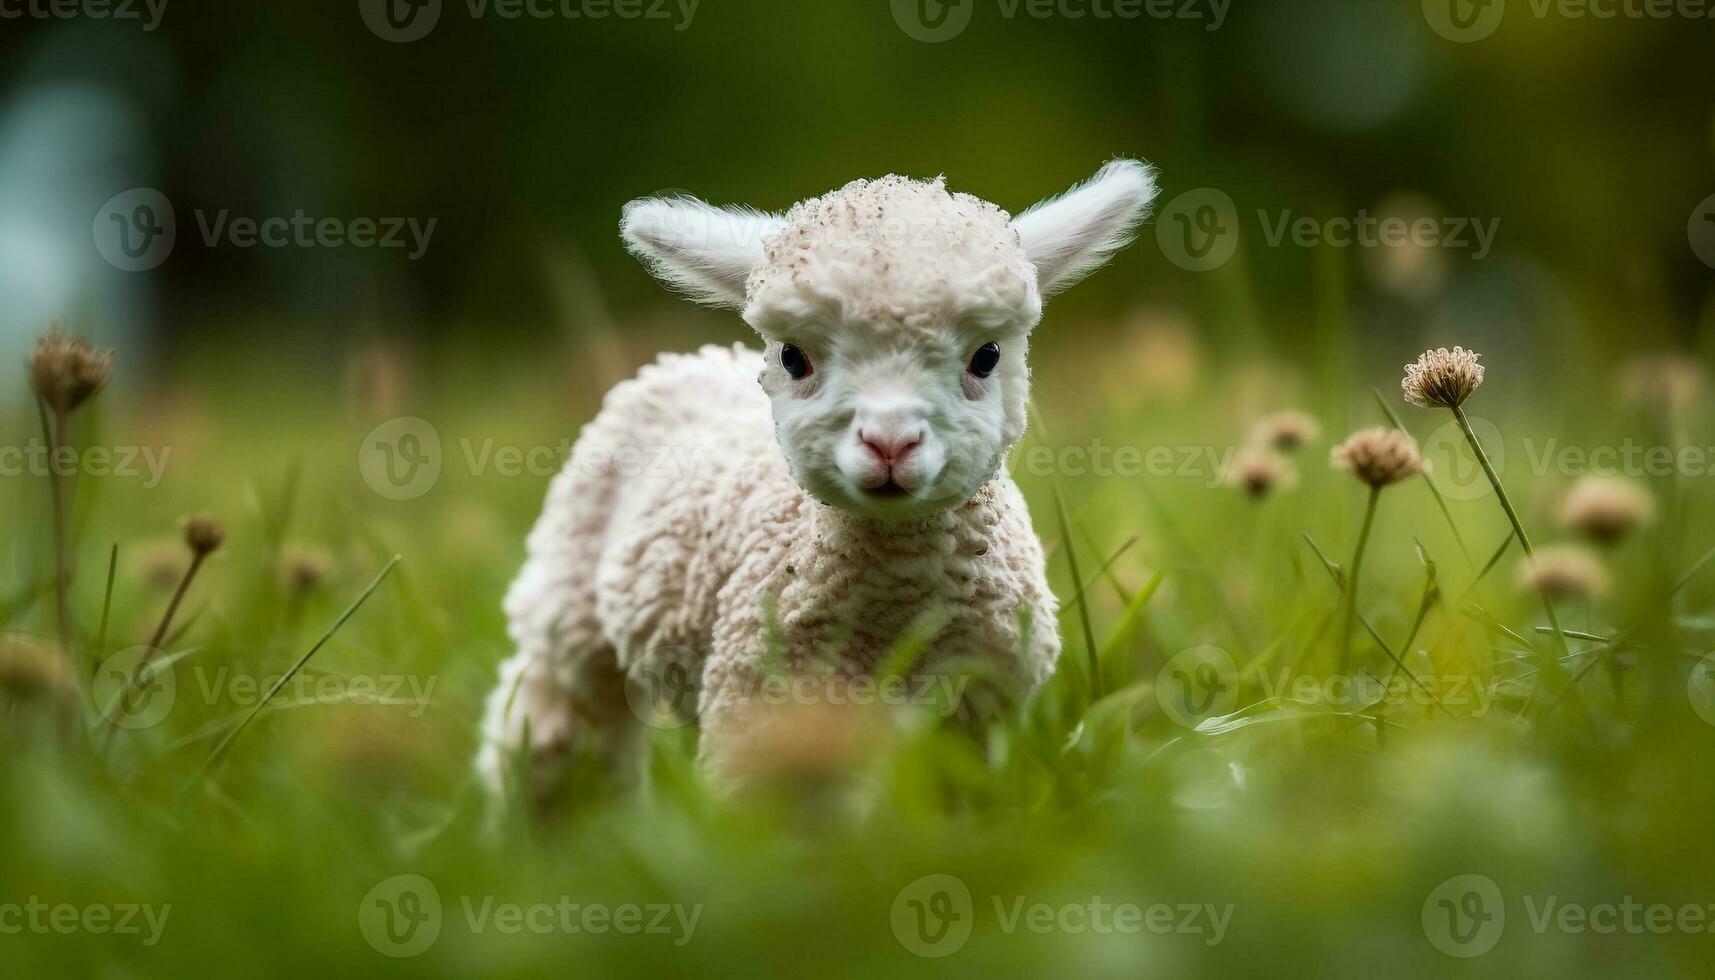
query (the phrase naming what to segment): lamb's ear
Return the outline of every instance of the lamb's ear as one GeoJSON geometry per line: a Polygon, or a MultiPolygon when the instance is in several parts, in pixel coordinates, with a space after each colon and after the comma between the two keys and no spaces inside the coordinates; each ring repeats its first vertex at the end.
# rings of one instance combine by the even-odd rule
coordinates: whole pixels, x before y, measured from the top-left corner
{"type": "Polygon", "coordinates": [[[780,227],[781,218],[748,208],[718,208],[688,196],[669,198],[645,198],[630,202],[622,211],[621,235],[629,250],[657,277],[700,303],[721,307],[739,308],[744,305],[746,281],[750,273],[764,261],[763,238],[780,227]]]}
{"type": "Polygon", "coordinates": [[[1066,288],[1105,263],[1113,253],[1129,244],[1157,192],[1154,170],[1136,160],[1116,159],[1102,168],[1094,177],[1063,194],[1036,204],[1013,221],[1029,260],[1037,267],[1040,293],[1046,296],[1066,288]]]}

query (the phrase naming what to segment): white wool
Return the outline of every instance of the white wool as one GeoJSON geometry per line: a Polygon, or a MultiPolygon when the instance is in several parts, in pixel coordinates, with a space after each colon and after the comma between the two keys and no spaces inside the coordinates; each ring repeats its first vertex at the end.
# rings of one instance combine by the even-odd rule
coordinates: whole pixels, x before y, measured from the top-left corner
{"type": "Polygon", "coordinates": [[[796,673],[831,652],[839,675],[866,676],[911,627],[940,623],[915,672],[928,675],[979,665],[1013,696],[1028,696],[1049,678],[1059,652],[1057,605],[1022,496],[999,463],[1023,432],[1028,383],[1027,337],[1041,315],[1041,295],[1088,271],[1128,238],[1155,191],[1146,167],[1117,161],[1088,183],[1013,220],[998,207],[931,182],[892,176],[851,184],[775,216],[681,199],[635,202],[621,221],[626,242],[658,276],[703,301],[738,308],[765,340],[764,351],[708,347],[693,355],[667,355],[611,390],[554,483],[505,606],[517,652],[488,703],[479,769],[499,791],[519,749],[528,748],[528,795],[547,804],[571,758],[588,755],[623,770],[639,734],[639,689],[684,686],[683,711],[701,724],[701,758],[719,784],[727,785],[773,651],[796,673]],[[991,346],[1000,350],[989,373],[977,374],[972,354],[991,346]],[[786,345],[812,370],[788,375],[786,345]],[[895,457],[876,457],[873,445],[909,446],[895,457]]]}

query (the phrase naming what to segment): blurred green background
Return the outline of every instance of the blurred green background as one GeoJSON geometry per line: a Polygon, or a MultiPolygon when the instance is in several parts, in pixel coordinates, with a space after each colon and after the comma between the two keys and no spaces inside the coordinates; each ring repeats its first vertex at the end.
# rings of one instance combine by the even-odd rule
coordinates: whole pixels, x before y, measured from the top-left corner
{"type": "MultiPolygon", "coordinates": [[[[393,44],[368,27],[358,0],[167,5],[159,23],[41,16],[1,1],[0,55],[0,349],[21,369],[0,377],[0,450],[41,439],[22,363],[51,320],[118,351],[112,384],[74,420],[73,443],[155,451],[162,474],[76,479],[71,498],[75,661],[88,682],[112,652],[148,640],[189,560],[176,524],[195,511],[219,516],[229,538],[191,585],[169,641],[178,700],[157,724],[110,732],[97,706],[57,670],[49,481],[26,466],[0,474],[0,976],[856,975],[1329,976],[1708,976],[1715,934],[1538,927],[1542,904],[1715,906],[1715,677],[1707,661],[1715,622],[1711,466],[1627,473],[1655,501],[1655,521],[1601,556],[1612,592],[1562,606],[1566,627],[1624,643],[1573,642],[1578,698],[1529,695],[1542,610],[1519,586],[1516,548],[1482,574],[1509,526],[1445,415],[1402,405],[1398,366],[1429,346],[1481,349],[1490,378],[1471,403],[1538,545],[1572,539],[1556,519],[1577,467],[1559,449],[1714,446],[1706,375],[1715,329],[1715,101],[1710,18],[1573,16],[1561,5],[1363,0],[1175,1],[1174,16],[1098,17],[1094,0],[1037,17],[1007,2],[701,0],[692,16],[510,19],[449,0],[424,38],[393,44]],[[616,238],[623,203],[667,190],[776,210],[864,175],[934,176],[1016,212],[1125,154],[1161,168],[1161,218],[1108,268],[1052,304],[1032,343],[1038,417],[1015,462],[1064,607],[1062,671],[1035,704],[979,747],[934,726],[907,722],[844,783],[848,745],[812,728],[771,796],[720,802],[695,774],[693,732],[659,732],[643,792],[618,795],[585,773],[574,812],[552,826],[488,825],[469,771],[479,707],[508,648],[499,603],[554,467],[477,464],[484,451],[557,449],[594,411],[604,390],[662,351],[749,338],[736,316],[695,310],[655,284],[616,238]],[[1362,613],[1422,677],[1482,681],[1492,706],[1336,706],[1274,695],[1267,672],[1329,673],[1340,593],[1303,536],[1346,563],[1364,503],[1359,486],[1323,460],[1351,428],[1386,423],[1373,388],[1422,443],[1445,502],[1419,480],[1386,491],[1362,579],[1362,613]],[[395,553],[403,561],[308,668],[316,679],[402,678],[401,704],[313,696],[265,711],[218,768],[195,774],[252,703],[224,680],[276,676],[311,647],[395,553]],[[434,219],[426,250],[206,245],[197,224],[224,209],[234,216],[434,219]],[[692,938],[472,928],[464,904],[662,903],[701,910],[692,938]],[[1223,936],[1004,927],[1015,901],[1061,909],[1098,902],[1232,907],[1223,936]],[[1367,247],[1270,241],[1282,221],[1363,215],[1469,220],[1494,229],[1493,246],[1367,247]],[[1196,733],[1166,717],[1155,685],[1178,652],[1211,644],[1245,665],[1233,727],[1196,733]],[[444,452],[440,480],[408,500],[388,497],[361,470],[365,437],[400,416],[428,420],[444,452]],[[1257,420],[1281,408],[1309,411],[1321,432],[1290,461],[1296,482],[1257,502],[1224,482],[1257,420]],[[176,212],[178,243],[158,267],[124,272],[99,250],[109,201],[138,187],[159,191],[176,212]],[[158,944],[77,929],[9,930],[35,901],[72,906],[172,905],[158,944]],[[401,905],[399,874],[424,876],[443,903],[440,937],[415,957],[374,937],[364,911],[401,905]],[[913,956],[914,881],[948,874],[970,893],[971,939],[913,956]],[[1506,931],[1490,949],[1446,940],[1439,888],[1478,874],[1499,888],[1506,931]],[[1236,250],[1204,271],[1173,243],[1211,189],[1231,200],[1236,250]],[[1096,444],[1172,454],[1167,471],[1117,472],[1088,459],[1096,444]],[[1087,634],[1099,653],[1110,699],[1090,705],[1087,634]],[[1469,42],[1446,36],[1454,12],[1494,28],[1469,42]],[[967,26],[934,44],[915,37],[944,15],[967,26]]],[[[1386,677],[1389,658],[1361,641],[1362,667],[1386,677]]]]}

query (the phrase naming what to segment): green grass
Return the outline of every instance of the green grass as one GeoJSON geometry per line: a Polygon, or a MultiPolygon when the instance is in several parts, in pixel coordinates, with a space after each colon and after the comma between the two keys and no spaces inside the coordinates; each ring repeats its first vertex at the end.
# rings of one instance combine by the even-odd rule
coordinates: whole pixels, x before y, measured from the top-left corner
{"type": "MultiPolygon", "coordinates": [[[[513,816],[490,828],[470,773],[478,711],[507,648],[498,600],[517,565],[547,477],[470,472],[459,443],[549,447],[572,435],[611,376],[511,355],[428,352],[395,403],[347,392],[307,355],[279,355],[298,375],[283,388],[190,362],[149,386],[125,370],[82,438],[173,447],[167,479],[151,490],[123,478],[79,480],[73,513],[79,569],[72,603],[86,667],[151,635],[167,601],[177,519],[198,510],[222,517],[229,539],[193,583],[168,648],[178,697],[160,725],[105,733],[90,711],[62,732],[39,703],[0,693],[0,903],[172,906],[157,945],[135,936],[0,932],[5,976],[270,976],[807,975],[1304,976],[1709,975],[1715,935],[1537,930],[1531,915],[1552,895],[1561,903],[1715,904],[1715,729],[1695,713],[1693,668],[1709,650],[1715,572],[1695,565],[1712,544],[1707,476],[1650,480],[1664,513],[1608,557],[1617,586],[1607,599],[1561,606],[1577,697],[1533,689],[1539,651],[1553,651],[1540,603],[1516,587],[1516,549],[1482,572],[1509,528],[1493,497],[1439,501],[1424,480],[1385,492],[1363,568],[1353,662],[1443,693],[1443,703],[1335,704],[1301,697],[1291,678],[1325,678],[1339,659],[1343,569],[1325,567],[1305,536],[1336,562],[1351,553],[1365,491],[1324,459],[1345,428],[1388,422],[1369,392],[1397,390],[1389,366],[1305,394],[1314,366],[1212,357],[1169,392],[1097,341],[1069,333],[1037,354],[1039,423],[1019,449],[1016,470],[1052,556],[1065,648],[1057,676],[1027,710],[995,727],[984,745],[916,718],[868,755],[856,785],[810,779],[736,803],[717,800],[695,771],[693,730],[656,732],[643,787],[623,795],[580,769],[565,819],[534,828],[513,816]],[[1315,412],[1329,431],[1298,455],[1299,486],[1254,504],[1193,457],[1237,444],[1259,410],[1296,405],[1315,412]],[[699,909],[692,937],[471,929],[465,903],[666,904],[699,909]],[[420,499],[392,502],[365,486],[355,460],[362,434],[395,413],[430,418],[446,448],[442,480],[420,499]],[[1223,935],[1123,933],[1006,925],[1018,904],[1232,907],[1223,935]],[[439,938],[417,958],[387,959],[366,942],[358,916],[373,888],[399,873],[430,879],[444,904],[439,938]],[[1467,961],[1437,951],[1422,922],[1439,884],[1467,873],[1492,878],[1505,897],[1506,931],[1490,952],[1467,961]],[[947,959],[913,956],[893,929],[916,914],[909,885],[926,875],[954,875],[972,894],[971,938],[947,959]],[[309,703],[270,704],[212,766],[214,748],[246,722],[258,694],[306,654],[397,553],[402,561],[303,669],[309,703]],[[1094,445],[1169,450],[1170,470],[1130,474],[1029,467],[1029,452],[1094,445]],[[1230,710],[1194,731],[1170,718],[1175,671],[1228,663],[1230,710]],[[280,579],[281,554],[308,545],[329,554],[331,573],[315,594],[294,601],[280,579]],[[344,694],[358,677],[401,682],[388,705],[344,694]],[[110,611],[104,613],[107,558],[119,547],[110,611]],[[1625,637],[1617,659],[1595,639],[1625,637]]],[[[1565,476],[1532,473],[1528,458],[1548,438],[1585,447],[1652,439],[1650,420],[1612,399],[1613,377],[1542,377],[1541,366],[1500,361],[1468,408],[1505,432],[1508,488],[1539,545],[1557,539],[1552,513],[1565,476]]],[[[54,633],[45,481],[13,476],[0,483],[12,530],[0,606],[10,638],[54,633]]],[[[1393,401],[1400,422],[1430,444],[1446,417],[1393,401]]],[[[20,409],[5,437],[27,441],[33,419],[20,409]]],[[[1396,365],[1417,351],[1388,349],[1376,363],[1396,365]]]]}

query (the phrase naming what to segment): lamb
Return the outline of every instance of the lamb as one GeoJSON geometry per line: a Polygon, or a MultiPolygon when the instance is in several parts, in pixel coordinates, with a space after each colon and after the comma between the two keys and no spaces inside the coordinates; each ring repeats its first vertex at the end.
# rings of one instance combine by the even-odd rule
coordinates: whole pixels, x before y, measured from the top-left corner
{"type": "Polygon", "coordinates": [[[504,600],[516,649],[487,703],[477,769],[495,794],[520,771],[531,803],[551,804],[570,763],[590,757],[620,772],[635,765],[643,712],[663,692],[682,695],[673,708],[700,724],[699,761],[716,786],[731,785],[758,683],[772,668],[801,673],[834,645],[839,676],[865,676],[914,623],[937,629],[914,672],[927,677],[961,663],[984,663],[1028,696],[1049,679],[1058,655],[1057,604],[1025,503],[1002,463],[1026,425],[1028,340],[1047,298],[1094,270],[1130,241],[1157,191],[1151,167],[1121,158],[1085,182],[1012,218],[996,205],[945,188],[944,178],[859,180],[777,215],[680,198],[635,200],[622,211],[621,236],[654,275],[702,304],[740,310],[764,349],[706,347],[694,354],[667,354],[611,390],[550,488],[520,573],[504,600]]]}

